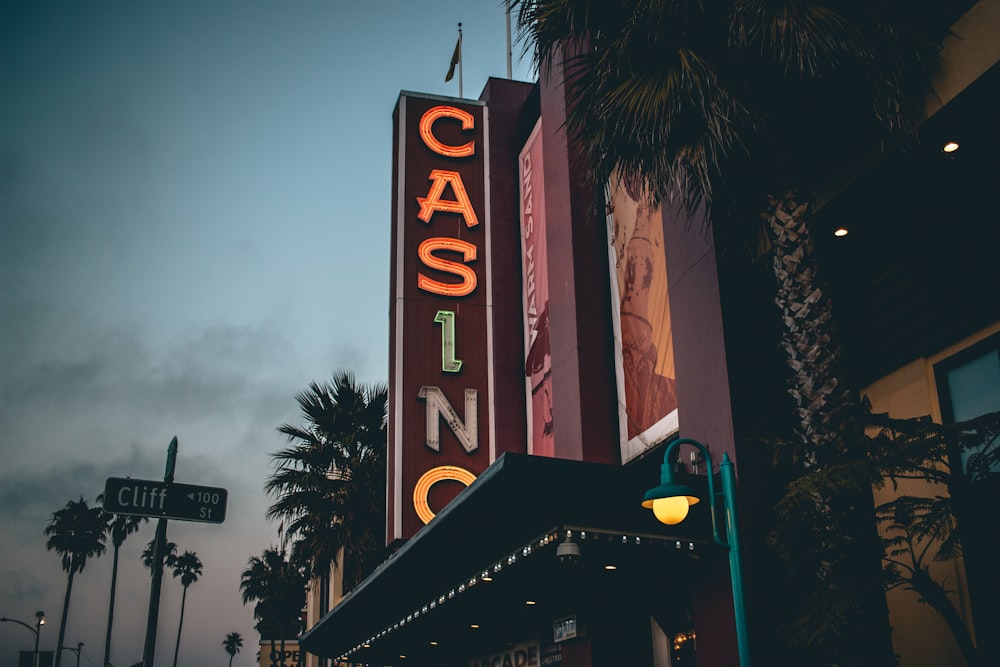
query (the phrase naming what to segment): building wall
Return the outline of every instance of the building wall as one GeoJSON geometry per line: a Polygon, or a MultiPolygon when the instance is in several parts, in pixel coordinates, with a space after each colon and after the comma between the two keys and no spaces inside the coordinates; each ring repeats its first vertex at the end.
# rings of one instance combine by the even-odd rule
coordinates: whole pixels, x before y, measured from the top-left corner
{"type": "Polygon", "coordinates": [[[933,115],[1000,60],[1000,0],[983,0],[973,6],[952,28],[952,34],[943,41],[943,67],[934,83],[935,95],[929,102],[928,115],[933,115]]]}
{"type": "MultiPolygon", "coordinates": [[[[901,667],[938,667],[964,664],[958,649],[942,618],[930,606],[918,602],[916,593],[896,588],[887,594],[894,649],[901,659],[901,667]]],[[[870,398],[874,413],[884,412],[895,418],[911,418],[929,415],[936,422],[941,422],[941,410],[937,394],[933,368],[935,364],[1000,331],[1000,322],[928,357],[916,360],[880,379],[864,389],[863,394],[870,398]]],[[[968,584],[962,560],[931,564],[931,574],[953,592],[951,596],[969,629],[973,633],[971,611],[968,598],[968,584]]],[[[918,480],[901,480],[897,489],[889,485],[874,492],[876,505],[888,502],[901,495],[930,496],[947,493],[941,486],[918,480]]]]}

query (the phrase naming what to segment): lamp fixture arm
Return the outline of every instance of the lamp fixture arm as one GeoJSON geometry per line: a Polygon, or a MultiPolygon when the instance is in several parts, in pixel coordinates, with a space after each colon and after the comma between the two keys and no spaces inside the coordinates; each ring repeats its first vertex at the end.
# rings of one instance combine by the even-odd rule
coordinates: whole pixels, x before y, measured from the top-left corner
{"type": "Polygon", "coordinates": [[[18,624],[24,627],[30,631],[33,635],[37,636],[37,631],[35,628],[24,622],[16,619],[5,617],[0,617],[0,622],[10,622],[18,624]]]}
{"type": "MultiPolygon", "coordinates": [[[[709,498],[711,507],[710,512],[713,538],[716,544],[726,548],[730,547],[729,541],[723,539],[720,534],[715,505],[717,497],[714,482],[714,469],[711,455],[707,447],[697,440],[686,438],[678,438],[671,442],[664,451],[663,466],[671,466],[670,457],[674,450],[685,444],[692,445],[700,451],[706,461],[708,469],[707,477],[709,498]]],[[[724,453],[723,464],[728,464],[731,470],[732,463],[724,453]]],[[[722,465],[720,465],[720,473],[722,473],[722,465]]],[[[729,518],[727,509],[727,523],[729,518]]],[[[727,528],[727,536],[730,531],[727,528]]]]}

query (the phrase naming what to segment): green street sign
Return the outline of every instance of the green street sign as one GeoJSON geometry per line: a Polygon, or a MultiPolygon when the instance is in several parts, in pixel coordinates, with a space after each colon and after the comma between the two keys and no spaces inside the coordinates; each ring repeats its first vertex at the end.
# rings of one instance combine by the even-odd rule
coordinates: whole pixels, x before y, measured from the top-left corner
{"type": "Polygon", "coordinates": [[[102,509],[110,513],[212,523],[221,523],[225,520],[228,496],[228,490],[221,488],[127,478],[107,478],[102,509]]]}

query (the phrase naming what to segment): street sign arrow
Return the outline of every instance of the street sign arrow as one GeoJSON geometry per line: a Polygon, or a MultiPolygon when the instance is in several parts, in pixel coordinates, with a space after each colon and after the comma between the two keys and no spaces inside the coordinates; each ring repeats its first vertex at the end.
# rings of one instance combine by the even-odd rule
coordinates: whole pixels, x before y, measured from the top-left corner
{"type": "Polygon", "coordinates": [[[222,523],[225,519],[229,492],[223,488],[127,478],[108,478],[106,482],[103,505],[104,510],[109,513],[144,516],[197,522],[222,523]]]}

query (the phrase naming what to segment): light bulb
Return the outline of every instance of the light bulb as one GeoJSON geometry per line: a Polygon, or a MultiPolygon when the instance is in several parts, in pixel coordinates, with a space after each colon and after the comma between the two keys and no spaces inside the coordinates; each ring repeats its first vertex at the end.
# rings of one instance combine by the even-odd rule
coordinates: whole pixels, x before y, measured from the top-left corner
{"type": "Polygon", "coordinates": [[[671,497],[654,499],[652,508],[655,516],[662,523],[669,525],[676,525],[685,519],[688,513],[689,507],[689,502],[687,496],[675,496],[671,497]]]}

